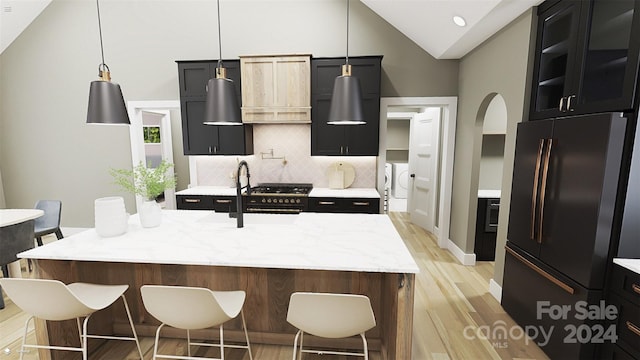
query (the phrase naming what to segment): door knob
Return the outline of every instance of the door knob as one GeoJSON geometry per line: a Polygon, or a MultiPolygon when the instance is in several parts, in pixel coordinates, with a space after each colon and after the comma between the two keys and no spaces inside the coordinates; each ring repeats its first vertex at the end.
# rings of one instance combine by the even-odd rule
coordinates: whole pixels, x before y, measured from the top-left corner
{"type": "Polygon", "coordinates": [[[415,178],[415,174],[410,174],[411,179],[412,178],[415,178]]]}

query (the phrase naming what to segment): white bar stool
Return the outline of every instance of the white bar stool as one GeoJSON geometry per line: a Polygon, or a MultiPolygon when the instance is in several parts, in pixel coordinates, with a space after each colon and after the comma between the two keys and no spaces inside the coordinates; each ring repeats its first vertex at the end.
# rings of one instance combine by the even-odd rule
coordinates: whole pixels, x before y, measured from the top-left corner
{"type": "Polygon", "coordinates": [[[224,348],[246,348],[250,359],[253,360],[245,319],[242,310],[246,295],[244,291],[213,291],[208,288],[153,285],[143,285],[141,291],[144,306],[149,313],[161,322],[156,332],[154,348],[153,359],[159,358],[180,359],[211,359],[213,358],[191,357],[191,345],[201,346],[219,347],[222,360],[224,359],[224,348]],[[158,354],[158,344],[160,332],[165,325],[180,329],[187,329],[188,356],[158,354]],[[232,345],[224,344],[223,324],[229,320],[236,318],[240,313],[242,320],[242,325],[245,335],[246,345],[232,345]],[[220,344],[191,342],[190,330],[210,328],[219,325],[220,344]]]}
{"type": "Polygon", "coordinates": [[[287,317],[288,322],[299,329],[294,339],[293,360],[296,360],[296,353],[300,360],[303,353],[329,354],[342,355],[361,356],[368,360],[368,350],[365,332],[376,325],[375,317],[368,297],[363,295],[326,293],[297,292],[291,294],[287,317]],[[303,337],[305,332],[315,336],[326,338],[343,338],[360,335],[363,342],[363,353],[303,349],[303,337]],[[297,351],[298,338],[300,342],[300,350],[297,351]]]}
{"type": "Polygon", "coordinates": [[[1,278],[0,283],[7,294],[17,306],[32,316],[26,320],[21,350],[20,359],[24,358],[25,348],[41,348],[55,350],[82,351],[83,359],[87,360],[87,338],[96,338],[114,340],[128,340],[135,341],[141,360],[143,356],[124,293],[128,289],[128,285],[105,285],[81,283],[75,283],[67,285],[57,280],[21,278],[1,278]],[[76,319],[80,338],[81,347],[70,347],[26,344],[27,333],[29,322],[36,317],[48,321],[58,321],[76,319]],[[133,335],[133,337],[93,335],[87,334],[87,324],[90,317],[94,312],[106,308],[115,302],[118,298],[122,298],[133,335]],[[83,326],[80,325],[80,317],[84,317],[83,326]]]}

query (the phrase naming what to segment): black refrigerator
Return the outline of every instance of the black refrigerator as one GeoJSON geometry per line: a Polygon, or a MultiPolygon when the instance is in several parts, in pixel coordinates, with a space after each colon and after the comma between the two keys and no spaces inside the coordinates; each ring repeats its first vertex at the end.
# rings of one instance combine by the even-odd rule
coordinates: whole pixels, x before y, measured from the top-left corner
{"type": "Polygon", "coordinates": [[[624,219],[625,204],[639,203],[637,198],[627,200],[628,188],[639,187],[629,182],[629,177],[636,121],[630,114],[614,113],[603,113],[589,115],[525,122],[518,124],[502,296],[502,307],[552,359],[591,359],[596,357],[597,344],[608,341],[616,334],[606,333],[604,291],[613,256],[639,257],[640,249],[638,239],[629,238],[625,246],[619,246],[623,219],[630,223],[638,223],[640,219],[624,219]],[[626,254],[620,254],[619,249],[628,249],[626,254]]]}

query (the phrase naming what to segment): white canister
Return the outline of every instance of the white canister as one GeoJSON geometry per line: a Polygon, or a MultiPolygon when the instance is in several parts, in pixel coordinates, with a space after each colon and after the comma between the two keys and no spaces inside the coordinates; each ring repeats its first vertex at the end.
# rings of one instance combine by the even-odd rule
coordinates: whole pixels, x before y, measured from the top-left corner
{"type": "Polygon", "coordinates": [[[95,215],[95,229],[99,236],[106,237],[111,237],[123,234],[127,231],[128,226],[129,214],[127,214],[123,197],[106,197],[96,199],[94,203],[95,215]]]}

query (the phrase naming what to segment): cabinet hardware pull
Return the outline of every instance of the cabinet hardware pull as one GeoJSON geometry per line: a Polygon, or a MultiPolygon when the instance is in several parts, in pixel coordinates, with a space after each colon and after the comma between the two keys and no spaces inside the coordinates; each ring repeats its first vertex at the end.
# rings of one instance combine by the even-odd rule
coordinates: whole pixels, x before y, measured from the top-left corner
{"type": "Polygon", "coordinates": [[[537,266],[510,248],[509,247],[505,247],[506,252],[513,256],[527,266],[543,277],[550,281],[570,294],[574,294],[575,290],[570,286],[561,281],[542,269],[537,266]]]}
{"type": "Polygon", "coordinates": [[[564,101],[564,97],[561,97],[559,105],[559,111],[561,111],[562,113],[563,109],[564,101]]]}
{"type": "Polygon", "coordinates": [[[530,240],[535,240],[535,228],[536,210],[539,178],[542,159],[542,155],[544,146],[545,139],[539,139],[539,146],[536,161],[533,183],[532,196],[531,206],[530,235],[530,240]]]}
{"type": "Polygon", "coordinates": [[[640,285],[634,283],[633,285],[632,283],[632,288],[635,293],[640,294],[640,285]]]}
{"type": "Polygon", "coordinates": [[[368,202],[353,202],[353,205],[358,206],[368,206],[371,204],[368,202]]]}
{"type": "Polygon", "coordinates": [[[574,110],[571,106],[571,102],[572,98],[574,98],[577,96],[573,95],[572,95],[567,98],[567,110],[570,111],[574,111],[574,110]]]}
{"type": "Polygon", "coordinates": [[[210,155],[212,152],[212,148],[213,147],[209,146],[209,151],[210,155]]]}
{"type": "Polygon", "coordinates": [[[202,200],[200,199],[192,199],[186,198],[188,199],[184,199],[184,202],[189,203],[198,203],[202,200]]]}
{"type": "Polygon", "coordinates": [[[346,146],[346,153],[348,156],[349,152],[349,146],[346,146]]]}
{"type": "Polygon", "coordinates": [[[340,154],[343,154],[344,150],[344,146],[341,146],[340,150],[340,154]]]}
{"type": "Polygon", "coordinates": [[[538,237],[537,242],[542,244],[543,226],[544,214],[545,198],[547,182],[549,166],[550,159],[552,147],[553,139],[547,139],[548,144],[545,159],[542,178],[541,183],[540,197],[539,208],[538,237]]]}
{"type": "Polygon", "coordinates": [[[639,336],[640,336],[640,327],[637,326],[629,321],[627,321],[626,324],[627,328],[636,335],[639,336]]]}
{"type": "Polygon", "coordinates": [[[232,202],[232,200],[226,199],[216,199],[215,202],[217,203],[224,204],[228,204],[232,202]]]}
{"type": "Polygon", "coordinates": [[[335,205],[335,202],[331,201],[319,201],[319,204],[322,205],[335,205]]]}

